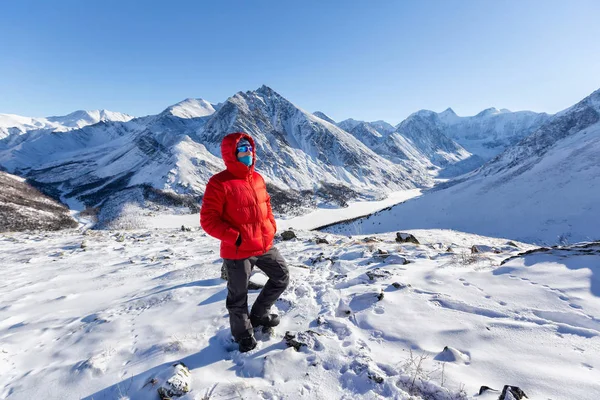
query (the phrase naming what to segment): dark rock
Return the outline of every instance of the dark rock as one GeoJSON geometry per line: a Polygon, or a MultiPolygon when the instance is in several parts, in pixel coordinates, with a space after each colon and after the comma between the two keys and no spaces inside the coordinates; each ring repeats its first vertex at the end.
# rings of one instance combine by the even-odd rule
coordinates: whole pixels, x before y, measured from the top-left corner
{"type": "Polygon", "coordinates": [[[314,265],[318,263],[326,260],[331,262],[332,264],[336,261],[337,257],[325,257],[323,253],[319,253],[319,255],[311,260],[311,264],[314,265]]]}
{"type": "Polygon", "coordinates": [[[481,386],[478,394],[480,395],[484,393],[484,392],[489,390],[490,391],[495,391],[497,392],[498,390],[493,389],[487,386],[481,386]]]}
{"type": "Polygon", "coordinates": [[[292,231],[290,230],[286,230],[288,231],[285,231],[281,234],[282,240],[286,241],[291,240],[297,238],[296,234],[292,231]]]}
{"type": "Polygon", "coordinates": [[[363,240],[363,242],[368,243],[373,243],[380,242],[381,240],[375,237],[365,237],[363,240]]]}
{"type": "Polygon", "coordinates": [[[397,282],[393,282],[395,283],[392,283],[392,286],[397,289],[404,289],[412,286],[409,284],[405,284],[397,282]]]}
{"type": "Polygon", "coordinates": [[[316,244],[329,244],[329,242],[324,238],[316,238],[316,244]]]}
{"type": "Polygon", "coordinates": [[[411,234],[399,232],[397,232],[396,235],[396,242],[403,243],[409,243],[420,244],[420,242],[411,234]]]}
{"type": "Polygon", "coordinates": [[[375,373],[371,372],[368,372],[367,375],[368,378],[379,384],[380,384],[384,382],[384,378],[375,373]]]}
{"type": "Polygon", "coordinates": [[[499,400],[521,400],[524,398],[528,398],[524,391],[518,387],[515,386],[505,385],[499,398],[499,400]]]}
{"type": "Polygon", "coordinates": [[[311,330],[306,331],[297,333],[292,331],[286,331],[284,339],[288,347],[293,347],[296,351],[300,351],[303,346],[309,349],[318,349],[323,346],[315,340],[315,336],[320,335],[316,332],[311,330]]]}
{"type": "Polygon", "coordinates": [[[170,372],[171,376],[166,378],[165,380],[157,390],[161,400],[171,400],[172,398],[184,396],[186,394],[191,391],[191,373],[186,365],[182,361],[172,365],[170,372]]]}
{"type": "Polygon", "coordinates": [[[501,254],[501,250],[497,248],[485,245],[473,245],[471,248],[471,254],[474,254],[490,252],[497,254],[501,254]]]}
{"type": "Polygon", "coordinates": [[[385,259],[390,256],[389,252],[385,250],[378,249],[373,255],[373,257],[384,259],[385,259]]]}
{"type": "Polygon", "coordinates": [[[388,271],[377,268],[376,268],[365,273],[369,279],[369,280],[373,281],[379,278],[386,278],[390,276],[392,274],[388,271]]]}
{"type": "Polygon", "coordinates": [[[506,243],[506,245],[511,246],[516,248],[520,248],[519,247],[515,242],[511,241],[510,241],[506,243]]]}
{"type": "Polygon", "coordinates": [[[377,297],[379,302],[380,301],[383,300],[384,296],[384,293],[382,292],[381,291],[377,297]]]}
{"type": "Polygon", "coordinates": [[[298,268],[307,269],[311,269],[308,266],[300,264],[292,264],[291,266],[298,268]]]}

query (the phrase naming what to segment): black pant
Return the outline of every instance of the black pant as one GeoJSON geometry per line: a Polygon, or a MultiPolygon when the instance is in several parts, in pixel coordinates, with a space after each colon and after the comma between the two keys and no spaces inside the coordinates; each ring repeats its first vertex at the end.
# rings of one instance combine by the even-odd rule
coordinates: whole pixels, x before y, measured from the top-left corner
{"type": "Polygon", "coordinates": [[[261,316],[267,314],[270,308],[289,284],[289,274],[286,262],[276,247],[272,247],[268,252],[262,255],[237,260],[229,259],[224,259],[227,270],[228,278],[226,306],[229,312],[231,332],[235,339],[239,339],[244,332],[252,332],[252,326],[249,318],[247,297],[248,293],[248,283],[253,266],[256,266],[264,272],[269,279],[252,306],[251,314],[261,316]]]}

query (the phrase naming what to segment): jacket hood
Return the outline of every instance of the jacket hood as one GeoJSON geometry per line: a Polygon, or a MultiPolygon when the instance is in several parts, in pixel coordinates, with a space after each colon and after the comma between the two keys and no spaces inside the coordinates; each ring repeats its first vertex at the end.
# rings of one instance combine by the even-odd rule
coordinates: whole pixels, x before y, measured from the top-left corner
{"type": "Polygon", "coordinates": [[[254,165],[256,157],[256,150],[253,138],[247,134],[242,132],[237,132],[226,135],[223,139],[221,145],[221,154],[227,169],[229,171],[234,175],[241,178],[246,177],[254,171],[254,165]],[[249,167],[245,165],[237,159],[236,152],[237,144],[242,138],[246,138],[250,143],[253,149],[252,152],[253,164],[249,167]]]}

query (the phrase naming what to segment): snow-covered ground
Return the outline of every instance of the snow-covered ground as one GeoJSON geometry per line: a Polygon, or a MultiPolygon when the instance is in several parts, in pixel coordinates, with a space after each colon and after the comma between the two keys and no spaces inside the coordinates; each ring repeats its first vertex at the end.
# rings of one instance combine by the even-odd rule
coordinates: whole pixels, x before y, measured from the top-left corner
{"type": "MultiPolygon", "coordinates": [[[[421,244],[396,244],[393,232],[371,238],[325,235],[330,244],[316,244],[314,232],[298,231],[299,239],[276,244],[289,264],[292,282],[275,306],[283,319],[274,337],[261,336],[257,349],[242,355],[229,344],[228,314],[225,307],[226,283],[219,278],[221,264],[217,242],[200,231],[162,230],[140,230],[121,233],[106,231],[1,234],[0,239],[0,399],[157,399],[156,389],[150,381],[175,361],[181,360],[192,370],[192,391],[181,399],[202,399],[212,389],[211,399],[324,399],[385,398],[408,399],[411,391],[433,399],[458,399],[461,386],[468,397],[497,399],[499,392],[475,396],[482,384],[500,390],[505,383],[520,386],[531,399],[598,400],[600,392],[600,246],[535,253],[500,264],[503,260],[529,249],[529,245],[446,230],[411,230],[421,244]],[[305,333],[308,345],[297,352],[281,340],[287,330],[305,333]],[[470,254],[473,245],[494,247],[497,252],[470,254]]],[[[259,291],[250,291],[251,302],[259,291]]]]}
{"type": "MultiPolygon", "coordinates": [[[[421,194],[421,189],[410,189],[390,193],[384,200],[376,201],[349,201],[347,208],[320,208],[304,215],[287,219],[277,219],[277,226],[279,231],[291,228],[305,230],[309,230],[344,220],[365,216],[388,207],[418,196],[421,194]]],[[[139,225],[150,228],[161,228],[174,229],[184,225],[188,227],[195,227],[199,225],[199,214],[194,214],[174,215],[166,214],[154,216],[140,215],[136,218],[139,225]]]]}

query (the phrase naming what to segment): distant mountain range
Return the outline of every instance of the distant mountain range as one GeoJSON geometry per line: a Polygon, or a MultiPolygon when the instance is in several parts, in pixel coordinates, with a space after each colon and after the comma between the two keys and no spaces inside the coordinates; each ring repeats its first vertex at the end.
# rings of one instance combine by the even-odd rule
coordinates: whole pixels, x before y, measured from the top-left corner
{"type": "Polygon", "coordinates": [[[33,130],[47,130],[56,132],[77,129],[104,121],[118,121],[125,122],[134,118],[125,114],[104,110],[99,110],[89,111],[79,110],[65,116],[58,116],[43,118],[34,118],[26,117],[10,114],[0,114],[0,140],[11,135],[18,135],[33,130]]]}
{"type": "Polygon", "coordinates": [[[395,190],[433,187],[435,177],[462,177],[530,135],[554,117],[544,114],[488,109],[472,117],[459,117],[450,109],[440,113],[423,110],[413,114],[396,126],[380,121],[368,122],[349,119],[338,123],[322,112],[308,113],[265,85],[256,90],[237,93],[222,103],[214,104],[202,99],[188,99],[167,108],[159,114],[137,118],[104,110],[91,112],[78,111],[63,117],[31,118],[0,114],[0,168],[25,178],[37,188],[73,207],[94,207],[100,210],[100,226],[107,226],[121,215],[127,206],[171,212],[195,211],[209,177],[225,168],[220,156],[220,142],[228,132],[243,131],[253,136],[257,144],[257,170],[263,174],[268,182],[276,210],[280,213],[292,213],[324,203],[343,205],[350,199],[378,199],[395,190]]]}
{"type": "MultiPolygon", "coordinates": [[[[327,228],[331,232],[345,232],[351,225],[351,231],[369,234],[401,229],[434,228],[447,228],[484,235],[510,238],[542,244],[551,244],[600,239],[600,89],[575,105],[553,116],[511,113],[486,110],[484,118],[508,115],[514,121],[538,124],[540,119],[545,120],[535,131],[493,158],[479,169],[437,188],[422,196],[365,218],[327,228]]],[[[487,124],[490,128],[498,124],[487,124]]],[[[483,134],[476,137],[483,140],[483,134]]],[[[518,131],[511,127],[511,132],[518,131]]]]}

